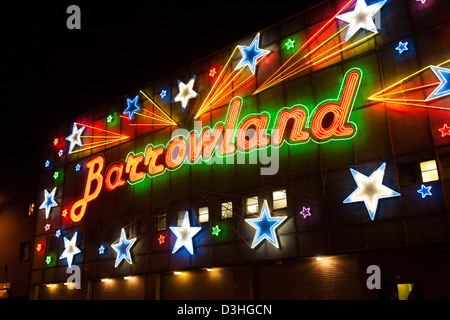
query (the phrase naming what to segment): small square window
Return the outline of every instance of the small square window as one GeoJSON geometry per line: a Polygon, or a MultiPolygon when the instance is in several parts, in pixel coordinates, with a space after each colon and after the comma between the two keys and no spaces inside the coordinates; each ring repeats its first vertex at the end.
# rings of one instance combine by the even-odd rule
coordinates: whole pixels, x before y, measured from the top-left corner
{"type": "Polygon", "coordinates": [[[422,182],[427,182],[439,180],[439,178],[436,161],[434,160],[428,160],[430,161],[425,161],[420,163],[420,167],[422,176],[422,182]]]}
{"type": "Polygon", "coordinates": [[[283,190],[278,190],[273,192],[273,207],[274,211],[276,209],[286,208],[287,206],[287,200],[286,191],[285,189],[283,190]]]}
{"type": "Polygon", "coordinates": [[[157,216],[157,231],[161,231],[166,230],[166,214],[162,214],[157,216]]]}
{"type": "Polygon", "coordinates": [[[232,202],[223,202],[221,206],[221,218],[223,219],[232,218],[233,216],[233,209],[232,202]]]}
{"type": "Polygon", "coordinates": [[[201,223],[208,222],[209,220],[209,209],[206,205],[206,207],[200,207],[198,210],[199,218],[199,222],[201,223]]]}
{"type": "Polygon", "coordinates": [[[259,209],[258,204],[258,196],[256,196],[252,197],[246,198],[246,213],[248,214],[252,214],[257,213],[259,209]]]}

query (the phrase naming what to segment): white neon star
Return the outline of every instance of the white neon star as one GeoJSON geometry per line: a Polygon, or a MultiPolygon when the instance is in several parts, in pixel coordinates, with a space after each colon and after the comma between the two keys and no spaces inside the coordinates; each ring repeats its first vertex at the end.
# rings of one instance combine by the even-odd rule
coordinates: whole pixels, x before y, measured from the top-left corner
{"type": "Polygon", "coordinates": [[[180,227],[176,227],[170,226],[170,230],[174,233],[177,238],[175,244],[173,248],[172,253],[174,253],[182,247],[184,246],[189,252],[193,256],[193,246],[192,239],[201,229],[201,227],[191,227],[190,225],[188,212],[185,212],[184,218],[180,227]]]}
{"type": "Polygon", "coordinates": [[[401,194],[382,184],[386,167],[386,163],[384,163],[368,177],[361,173],[353,169],[350,170],[358,187],[342,202],[345,203],[350,203],[363,201],[372,220],[374,220],[378,204],[379,199],[394,197],[401,194]]]}
{"type": "Polygon", "coordinates": [[[195,81],[196,74],[189,80],[190,81],[186,84],[181,81],[177,79],[178,83],[179,92],[173,101],[176,102],[181,102],[183,112],[187,106],[189,99],[197,97],[199,94],[193,90],[193,86],[195,81]]]}
{"type": "Polygon", "coordinates": [[[71,135],[70,135],[65,139],[70,142],[69,151],[70,154],[75,146],[75,145],[82,146],[81,135],[85,128],[85,127],[78,129],[76,123],[73,124],[73,129],[71,135]]]}
{"type": "Polygon", "coordinates": [[[80,253],[81,251],[77,246],[76,248],[77,236],[77,232],[75,232],[71,240],[69,241],[65,236],[64,239],[64,243],[65,249],[59,259],[63,259],[66,258],[67,260],[68,267],[70,268],[72,264],[74,255],[80,253]]]}
{"type": "Polygon", "coordinates": [[[349,23],[348,30],[345,39],[347,41],[357,32],[362,28],[366,30],[370,31],[374,33],[378,33],[377,28],[373,20],[373,16],[377,13],[386,2],[388,0],[384,0],[371,5],[367,6],[365,0],[357,0],[356,7],[355,5],[354,11],[341,14],[336,17],[336,18],[345,22],[349,23]]]}
{"type": "Polygon", "coordinates": [[[115,264],[116,268],[123,259],[124,259],[130,264],[132,264],[132,261],[130,251],[131,247],[132,247],[136,240],[136,238],[134,238],[127,240],[125,231],[122,227],[121,231],[121,235],[118,243],[114,244],[111,245],[112,249],[114,249],[117,253],[115,264]]]}
{"type": "Polygon", "coordinates": [[[44,193],[45,191],[44,200],[44,201],[39,208],[40,209],[45,209],[45,212],[46,218],[47,220],[50,213],[51,208],[54,207],[58,206],[57,202],[54,199],[56,190],[56,186],[49,194],[45,188],[44,193]]]}

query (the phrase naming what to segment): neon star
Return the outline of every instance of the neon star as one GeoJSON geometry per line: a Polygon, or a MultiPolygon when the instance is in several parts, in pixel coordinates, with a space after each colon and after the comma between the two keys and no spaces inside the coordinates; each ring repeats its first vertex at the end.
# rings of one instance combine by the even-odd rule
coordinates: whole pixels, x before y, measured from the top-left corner
{"type": "Polygon", "coordinates": [[[178,82],[179,93],[176,95],[173,101],[176,102],[181,102],[182,109],[183,113],[187,106],[189,100],[198,96],[199,94],[193,90],[194,83],[195,81],[196,75],[194,75],[188,82],[187,84],[186,84],[179,80],[177,80],[178,82]]]}
{"type": "Polygon", "coordinates": [[[311,216],[310,209],[311,208],[307,208],[303,207],[303,210],[299,213],[304,216],[302,217],[305,218],[308,216],[311,216]]]}
{"type": "Polygon", "coordinates": [[[221,230],[218,225],[217,225],[213,227],[212,230],[212,235],[219,236],[219,234],[221,231],[221,230]]]}
{"type": "Polygon", "coordinates": [[[210,68],[209,75],[212,79],[216,74],[217,73],[216,68],[212,68],[211,70],[210,68]]]}
{"type": "MultiPolygon", "coordinates": [[[[78,129],[76,123],[74,123],[71,135],[70,135],[65,139],[70,142],[69,151],[69,153],[71,153],[76,145],[80,146],[81,147],[82,146],[81,135],[85,128],[86,127],[80,127],[82,128],[78,129]]],[[[61,151],[63,150],[60,150],[60,152],[59,156],[62,156],[61,151]]]]}
{"type": "Polygon", "coordinates": [[[51,224],[46,224],[44,228],[46,232],[47,231],[50,230],[51,226],[51,224]]]}
{"type": "Polygon", "coordinates": [[[384,163],[368,177],[361,173],[353,169],[350,170],[357,185],[357,187],[342,203],[350,203],[363,201],[371,219],[374,220],[379,200],[385,198],[389,198],[397,196],[401,194],[382,184],[386,167],[386,163],[384,163]]]}
{"type": "Polygon", "coordinates": [[[67,262],[69,269],[72,265],[73,259],[73,256],[81,252],[81,250],[76,246],[77,238],[77,232],[75,232],[70,241],[65,237],[64,238],[64,243],[65,249],[59,259],[62,259],[67,258],[67,262]]]}
{"type": "Polygon", "coordinates": [[[50,264],[52,260],[51,256],[47,256],[46,259],[46,263],[49,264],[50,264]]]}
{"type": "Polygon", "coordinates": [[[432,196],[432,194],[430,190],[431,190],[432,186],[428,186],[428,187],[422,184],[421,187],[421,189],[417,191],[417,192],[421,194],[422,198],[425,198],[427,196],[432,196]]]}
{"type": "Polygon", "coordinates": [[[165,243],[165,236],[161,234],[160,234],[159,238],[156,240],[158,240],[160,245],[165,243]]]}
{"type": "Polygon", "coordinates": [[[253,75],[255,74],[256,64],[258,59],[270,53],[270,50],[260,49],[259,47],[260,33],[258,33],[249,46],[238,45],[242,57],[237,65],[234,70],[236,70],[246,66],[248,66],[253,75]]]}
{"type": "Polygon", "coordinates": [[[378,33],[377,28],[373,20],[374,15],[377,13],[386,2],[387,0],[380,1],[371,5],[367,6],[365,0],[357,0],[356,7],[355,5],[354,11],[341,14],[336,17],[336,18],[345,22],[349,23],[348,31],[345,37],[346,42],[352,37],[361,29],[365,29],[366,30],[374,33],[378,33]]]}
{"type": "Polygon", "coordinates": [[[438,129],[442,134],[441,137],[443,137],[447,135],[450,135],[450,127],[448,127],[445,123],[444,126],[442,128],[438,129]]]}
{"type": "Polygon", "coordinates": [[[62,216],[65,217],[68,215],[68,210],[66,209],[65,208],[62,212],[62,216]]]}
{"type": "Polygon", "coordinates": [[[105,248],[103,245],[101,245],[98,250],[99,250],[99,254],[104,254],[105,248]]]}
{"type": "Polygon", "coordinates": [[[421,2],[422,5],[426,3],[427,0],[416,0],[416,2],[421,2]]]}
{"type": "Polygon", "coordinates": [[[111,123],[113,120],[113,116],[112,115],[108,115],[107,120],[106,118],[107,122],[107,123],[111,123]]]}
{"type": "Polygon", "coordinates": [[[134,238],[127,240],[125,231],[122,227],[121,231],[121,235],[119,239],[119,242],[111,245],[112,249],[114,249],[117,253],[116,259],[115,262],[115,266],[116,268],[123,259],[124,259],[130,264],[132,264],[132,261],[130,251],[131,247],[132,247],[136,240],[136,238],[134,238]]]}
{"type": "Polygon", "coordinates": [[[56,146],[59,142],[59,138],[55,138],[53,142],[54,145],[56,146]]]}
{"type": "Polygon", "coordinates": [[[50,162],[48,159],[45,163],[45,166],[46,168],[50,166],[50,162]]]}
{"type": "Polygon", "coordinates": [[[407,46],[408,44],[408,42],[406,42],[404,43],[400,41],[398,45],[398,46],[394,49],[399,51],[399,54],[402,54],[403,51],[407,51],[409,50],[407,46]]]}
{"type": "Polygon", "coordinates": [[[58,153],[59,157],[62,157],[64,153],[64,152],[61,148],[58,153]]]}
{"type": "Polygon", "coordinates": [[[56,186],[49,194],[45,188],[44,192],[45,192],[44,198],[45,200],[44,201],[39,208],[40,209],[45,209],[45,213],[47,219],[49,215],[52,207],[54,207],[58,206],[57,202],[54,199],[56,190],[56,186]]]}
{"type": "Polygon", "coordinates": [[[278,240],[275,231],[282,223],[288,216],[271,217],[268,205],[265,199],[260,213],[260,216],[257,218],[253,218],[245,219],[246,222],[256,229],[255,235],[251,247],[252,249],[256,247],[259,243],[265,239],[269,241],[273,245],[277,248],[279,247],[278,240]]]}
{"type": "Polygon", "coordinates": [[[434,66],[430,66],[431,69],[435,74],[440,81],[440,83],[428,97],[427,97],[425,101],[428,101],[440,98],[446,96],[450,94],[450,69],[434,66]]]}
{"type": "Polygon", "coordinates": [[[61,234],[61,230],[57,230],[55,233],[55,236],[59,238],[61,234]]]}
{"type": "Polygon", "coordinates": [[[127,107],[123,113],[124,114],[128,114],[130,122],[133,119],[134,113],[140,110],[141,110],[141,108],[138,104],[139,95],[136,95],[133,100],[127,98],[127,107]]]}
{"type": "Polygon", "coordinates": [[[167,90],[162,90],[160,94],[161,99],[164,99],[162,98],[166,97],[167,93],[167,90]]]}
{"type": "Polygon", "coordinates": [[[59,175],[59,173],[60,172],[56,171],[53,176],[53,177],[55,180],[58,179],[59,175]]]}
{"type": "Polygon", "coordinates": [[[295,47],[294,46],[295,40],[289,39],[288,39],[286,43],[285,44],[285,45],[287,49],[291,49],[295,47]]]}
{"type": "Polygon", "coordinates": [[[170,226],[170,230],[174,233],[177,239],[173,248],[172,254],[178,251],[183,245],[192,256],[194,254],[193,249],[193,243],[192,239],[201,229],[201,227],[191,227],[189,220],[189,214],[186,210],[181,226],[177,227],[170,226]]]}

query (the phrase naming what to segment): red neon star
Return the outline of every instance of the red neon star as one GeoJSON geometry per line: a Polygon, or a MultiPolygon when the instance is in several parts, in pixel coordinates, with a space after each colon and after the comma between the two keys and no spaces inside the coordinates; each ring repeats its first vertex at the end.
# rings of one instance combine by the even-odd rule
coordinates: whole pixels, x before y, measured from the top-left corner
{"type": "Polygon", "coordinates": [[[210,68],[209,75],[210,77],[214,77],[216,73],[217,73],[216,68],[212,68],[211,70],[210,68]]]}
{"type": "Polygon", "coordinates": [[[64,209],[62,213],[62,216],[65,217],[68,215],[68,210],[66,209],[64,209]]]}
{"type": "Polygon", "coordinates": [[[442,137],[444,137],[446,135],[450,135],[450,127],[448,127],[445,123],[444,126],[442,128],[438,129],[438,130],[442,132],[442,137]]]}
{"type": "Polygon", "coordinates": [[[158,240],[160,245],[165,243],[165,236],[164,236],[161,234],[157,240],[158,240]]]}

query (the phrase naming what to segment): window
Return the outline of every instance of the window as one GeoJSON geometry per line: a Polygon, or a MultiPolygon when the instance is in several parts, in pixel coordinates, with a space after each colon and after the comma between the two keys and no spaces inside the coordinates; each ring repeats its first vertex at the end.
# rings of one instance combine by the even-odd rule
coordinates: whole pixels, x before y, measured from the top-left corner
{"type": "Polygon", "coordinates": [[[274,211],[276,209],[286,208],[287,206],[287,201],[286,190],[284,189],[284,190],[273,191],[273,207],[274,211]]]}
{"type": "Polygon", "coordinates": [[[28,261],[30,257],[31,244],[28,240],[28,242],[24,242],[20,244],[20,249],[19,258],[20,262],[28,261]]]}
{"type": "Polygon", "coordinates": [[[166,214],[162,214],[157,216],[157,231],[161,231],[166,230],[166,214]]]}
{"type": "Polygon", "coordinates": [[[439,180],[439,178],[436,161],[434,160],[428,160],[430,161],[425,161],[420,163],[420,168],[422,176],[422,182],[427,182],[439,180]]]}
{"type": "Polygon", "coordinates": [[[177,226],[181,226],[182,223],[186,212],[185,210],[181,211],[178,211],[177,214],[177,226]]]}
{"type": "Polygon", "coordinates": [[[199,222],[201,223],[210,221],[209,220],[209,209],[206,205],[206,207],[200,207],[198,210],[199,218],[199,222]]]}
{"type": "Polygon", "coordinates": [[[252,214],[257,213],[259,209],[258,206],[258,196],[256,196],[252,197],[246,198],[246,213],[248,214],[252,214]]]}
{"type": "Polygon", "coordinates": [[[232,202],[223,202],[221,206],[221,218],[224,219],[231,218],[233,217],[232,202]]]}
{"type": "Polygon", "coordinates": [[[397,166],[400,185],[402,187],[404,187],[418,184],[420,181],[420,175],[417,168],[417,162],[407,162],[405,163],[398,163],[397,166]]]}

